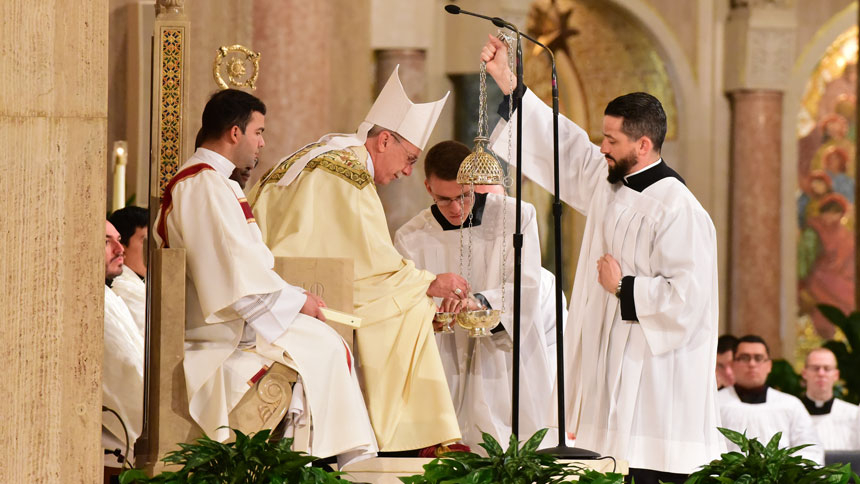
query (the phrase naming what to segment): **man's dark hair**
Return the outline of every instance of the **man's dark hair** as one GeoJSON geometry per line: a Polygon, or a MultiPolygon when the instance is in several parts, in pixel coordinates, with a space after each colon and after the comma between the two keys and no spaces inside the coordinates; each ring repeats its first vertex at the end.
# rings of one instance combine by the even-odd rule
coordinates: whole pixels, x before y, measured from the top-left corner
{"type": "Polygon", "coordinates": [[[653,96],[643,92],[634,92],[616,98],[609,103],[604,111],[605,115],[623,118],[621,130],[630,140],[637,140],[643,136],[648,137],[652,142],[654,149],[658,154],[661,150],[667,129],[666,115],[660,102],[653,96]]]}
{"type": "Polygon", "coordinates": [[[144,228],[148,226],[149,219],[148,210],[144,208],[135,206],[128,206],[112,212],[109,218],[110,223],[114,226],[120,235],[120,241],[124,247],[128,247],[129,241],[136,231],[137,228],[144,228]]]}
{"type": "Polygon", "coordinates": [[[718,339],[717,354],[722,354],[729,351],[733,351],[738,340],[738,338],[730,334],[726,334],[719,337],[718,339]]]}
{"type": "Polygon", "coordinates": [[[429,179],[431,175],[436,177],[441,180],[448,181],[456,180],[459,168],[464,159],[472,152],[465,144],[452,140],[441,142],[433,146],[426,154],[424,163],[425,177],[429,179]]]}
{"type": "Polygon", "coordinates": [[[766,352],[767,356],[770,357],[769,348],[767,344],[764,339],[759,336],[755,335],[747,335],[738,339],[736,343],[733,348],[733,355],[737,353],[737,349],[741,343],[759,343],[764,345],[766,352]]]}
{"type": "Polygon", "coordinates": [[[234,89],[227,89],[214,93],[205,106],[202,116],[202,126],[196,137],[195,143],[198,147],[208,141],[220,138],[224,132],[237,125],[243,134],[254,111],[266,115],[266,106],[260,99],[246,92],[234,89]]]}

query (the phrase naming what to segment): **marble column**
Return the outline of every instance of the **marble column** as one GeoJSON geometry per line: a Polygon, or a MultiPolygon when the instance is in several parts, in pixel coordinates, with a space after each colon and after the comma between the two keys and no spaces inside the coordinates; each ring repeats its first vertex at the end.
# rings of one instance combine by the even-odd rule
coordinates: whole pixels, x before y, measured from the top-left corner
{"type": "Polygon", "coordinates": [[[730,296],[729,330],[735,335],[756,334],[768,341],[776,357],[780,352],[780,286],[781,282],[780,229],[780,181],[782,113],[782,91],[758,89],[754,90],[737,90],[729,93],[732,105],[731,198],[730,296]]]}
{"type": "MultiPolygon", "coordinates": [[[[423,183],[424,179],[423,158],[413,166],[413,175],[392,182],[387,185],[377,187],[385,211],[389,229],[392,237],[396,230],[408,221],[421,210],[426,207],[426,197],[418,197],[414,195],[426,193],[423,183]]],[[[395,67],[399,64],[399,75],[406,93],[413,102],[427,102],[423,98],[426,74],[425,63],[426,51],[418,49],[386,49],[377,51],[377,64],[375,93],[379,92],[387,81],[395,67]]],[[[424,152],[431,147],[429,141],[424,152]]]]}
{"type": "Polygon", "coordinates": [[[3,207],[0,229],[0,307],[4,311],[0,334],[5,349],[0,353],[0,387],[3,393],[0,403],[0,483],[100,482],[102,478],[101,421],[101,366],[103,351],[103,289],[104,259],[101,240],[104,236],[108,73],[108,0],[69,0],[62,3],[4,0],[0,4],[0,47],[4,61],[0,66],[0,142],[5,148],[0,156],[5,175],[0,178],[0,201],[3,207]]]}

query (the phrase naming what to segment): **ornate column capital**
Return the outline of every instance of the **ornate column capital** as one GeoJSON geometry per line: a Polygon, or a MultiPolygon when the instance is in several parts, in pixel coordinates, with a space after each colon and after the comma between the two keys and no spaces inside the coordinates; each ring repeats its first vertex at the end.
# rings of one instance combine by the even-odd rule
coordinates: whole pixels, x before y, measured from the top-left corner
{"type": "Polygon", "coordinates": [[[156,14],[158,17],[169,16],[179,16],[184,17],[185,13],[184,8],[185,0],[156,0],[156,14]]]}
{"type": "Polygon", "coordinates": [[[728,92],[740,89],[751,89],[784,90],[790,77],[795,51],[795,34],[797,24],[794,0],[732,0],[730,13],[725,32],[725,87],[728,92]]]}

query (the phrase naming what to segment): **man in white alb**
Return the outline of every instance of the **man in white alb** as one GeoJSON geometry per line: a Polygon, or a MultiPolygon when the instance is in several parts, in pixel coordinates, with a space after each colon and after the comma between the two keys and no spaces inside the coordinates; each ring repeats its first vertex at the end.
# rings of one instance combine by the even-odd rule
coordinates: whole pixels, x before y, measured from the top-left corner
{"type": "Polygon", "coordinates": [[[310,424],[303,418],[292,418],[292,425],[312,425],[310,454],[322,457],[337,455],[341,466],[375,454],[377,446],[356,375],[353,357],[344,341],[321,320],[322,300],[286,283],[273,271],[274,259],[264,242],[239,184],[229,178],[234,169],[252,166],[263,143],[265,106],[256,96],[230,89],[215,93],[204,108],[199,148],[167,185],[156,225],[156,240],[160,246],[186,249],[186,334],[184,367],[191,416],[211,438],[223,441],[229,437],[229,430],[220,427],[231,423],[231,412],[249,391],[255,391],[257,381],[284,364],[298,371],[301,385],[295,385],[290,409],[297,407],[310,415],[310,424]]]}
{"type": "Polygon", "coordinates": [[[822,347],[814,349],[807,355],[804,368],[801,374],[806,383],[806,391],[801,400],[809,413],[818,435],[822,442],[825,450],[860,450],[860,407],[834,397],[834,384],[841,378],[836,358],[831,350],[822,347]]]}
{"type": "Polygon", "coordinates": [[[147,242],[149,218],[149,213],[147,209],[135,206],[128,206],[111,213],[109,219],[120,235],[120,241],[124,249],[124,263],[122,267],[122,273],[112,280],[111,289],[125,302],[135,321],[142,336],[145,332],[146,300],[146,285],[145,280],[147,267],[144,256],[147,249],[147,242]]]}
{"type": "MultiPolygon", "coordinates": [[[[476,452],[485,452],[477,445],[483,440],[481,432],[487,432],[501,442],[508,442],[511,432],[513,263],[514,199],[502,195],[482,193],[471,194],[469,187],[457,183],[456,178],[461,163],[471,150],[457,141],[444,141],[431,148],[425,158],[425,185],[435,204],[422,211],[396,231],[394,243],[404,258],[414,261],[417,267],[434,273],[457,272],[467,276],[476,298],[463,300],[440,299],[441,311],[454,311],[487,308],[503,310],[501,322],[488,337],[470,338],[467,331],[455,325],[453,333],[437,333],[437,339],[464,442],[476,452]],[[503,245],[508,256],[505,265],[501,261],[503,245]],[[462,240],[464,267],[460,267],[462,240]]],[[[550,400],[554,374],[547,360],[546,329],[539,304],[541,287],[540,247],[534,207],[526,202],[523,206],[522,229],[527,242],[522,264],[521,360],[519,440],[525,440],[538,430],[549,427],[550,400]]],[[[545,438],[545,445],[555,445],[554,438],[545,438]]]]}
{"type": "MultiPolygon", "coordinates": [[[[614,99],[605,107],[602,146],[593,145],[584,130],[562,116],[559,121],[561,165],[560,197],[587,218],[571,299],[571,315],[565,335],[567,418],[579,446],[627,460],[636,483],[681,482],[699,466],[719,456],[722,449],[714,374],[718,324],[718,279],[715,229],[709,216],[676,173],[662,160],[661,149],[666,131],[666,117],[659,100],[646,93],[631,93],[614,99]]],[[[526,87],[518,85],[507,63],[507,46],[492,36],[480,54],[488,72],[506,95],[517,89],[522,95],[522,107],[509,122],[502,119],[492,135],[494,153],[503,153],[518,116],[522,116],[522,173],[545,188],[553,187],[553,120],[551,109],[526,87]]]]}
{"type": "MultiPolygon", "coordinates": [[[[104,359],[102,380],[103,406],[115,411],[117,415],[110,413],[103,413],[103,424],[102,443],[105,450],[112,451],[119,449],[124,454],[127,445],[130,452],[142,430],[143,396],[144,339],[124,301],[112,291],[109,285],[123,271],[124,251],[119,234],[112,224],[106,220],[105,253],[105,304],[104,327],[104,359]]],[[[104,462],[110,467],[122,467],[114,455],[107,455],[104,462]]]]}
{"type": "MultiPolygon", "coordinates": [[[[809,415],[798,398],[771,388],[765,383],[772,368],[768,347],[763,339],[755,335],[747,335],[739,339],[734,350],[733,372],[735,377],[735,384],[719,391],[719,400],[722,426],[745,434],[751,438],[756,438],[765,446],[777,432],[781,432],[780,447],[792,447],[805,444],[814,444],[799,451],[800,456],[824,464],[823,450],[809,415]]],[[[739,450],[733,443],[727,443],[730,450],[739,450]]]]}

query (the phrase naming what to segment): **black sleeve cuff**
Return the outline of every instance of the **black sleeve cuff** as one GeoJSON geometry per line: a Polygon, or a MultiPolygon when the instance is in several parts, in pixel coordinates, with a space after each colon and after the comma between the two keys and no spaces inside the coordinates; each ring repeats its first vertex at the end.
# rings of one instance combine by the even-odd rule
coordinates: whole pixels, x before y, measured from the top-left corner
{"type": "MultiPolygon", "coordinates": [[[[499,105],[497,111],[501,118],[506,121],[510,121],[508,114],[508,105],[510,101],[510,95],[505,95],[499,105]]],[[[518,95],[521,97],[525,94],[526,86],[518,86],[516,90],[518,95]]],[[[514,113],[516,109],[514,105],[514,113]]]]}
{"type": "Polygon", "coordinates": [[[623,321],[639,321],[636,312],[634,296],[634,276],[626,276],[622,279],[620,295],[621,315],[623,321]]]}

